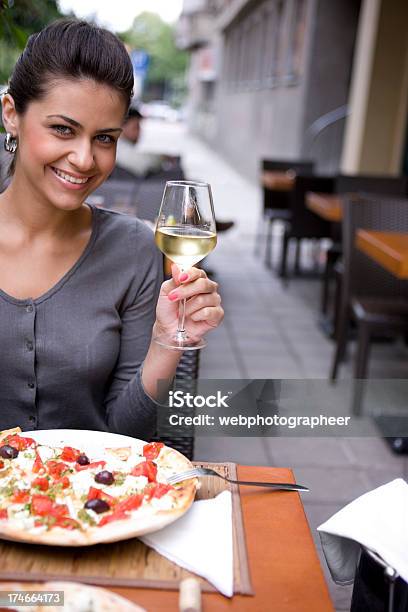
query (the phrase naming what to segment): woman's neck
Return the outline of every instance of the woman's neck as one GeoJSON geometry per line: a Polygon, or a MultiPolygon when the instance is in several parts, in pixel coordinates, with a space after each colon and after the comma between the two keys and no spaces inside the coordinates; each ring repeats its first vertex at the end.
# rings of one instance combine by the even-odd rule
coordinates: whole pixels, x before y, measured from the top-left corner
{"type": "Polygon", "coordinates": [[[23,177],[15,175],[6,190],[0,196],[0,217],[2,224],[13,228],[27,240],[34,240],[38,238],[45,238],[59,240],[68,239],[89,225],[91,214],[89,207],[85,205],[73,210],[61,210],[52,205],[49,201],[44,200],[34,187],[27,188],[26,182],[23,177]]]}

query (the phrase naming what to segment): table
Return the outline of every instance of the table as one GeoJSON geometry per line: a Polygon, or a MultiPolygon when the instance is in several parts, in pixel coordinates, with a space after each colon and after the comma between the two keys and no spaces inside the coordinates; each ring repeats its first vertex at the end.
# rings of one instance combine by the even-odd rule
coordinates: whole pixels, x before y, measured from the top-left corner
{"type": "Polygon", "coordinates": [[[343,214],[341,196],[334,194],[310,192],[307,192],[306,197],[306,204],[307,208],[322,218],[331,222],[337,223],[341,222],[343,214]]]}
{"type": "Polygon", "coordinates": [[[295,173],[292,171],[264,171],[261,176],[262,185],[268,189],[278,191],[290,191],[294,188],[296,177],[295,173]]]}
{"type": "MultiPolygon", "coordinates": [[[[225,611],[242,612],[273,610],[283,612],[334,612],[304,511],[299,494],[291,492],[272,492],[256,487],[241,487],[241,500],[251,573],[255,597],[235,595],[231,600],[215,593],[203,593],[203,610],[221,612],[225,611]]],[[[178,592],[163,590],[113,588],[115,592],[136,602],[150,611],[159,612],[178,611],[178,592]]],[[[294,482],[292,470],[284,468],[238,466],[238,478],[250,480],[270,480],[284,482],[294,482]]]]}
{"type": "Polygon", "coordinates": [[[386,232],[381,231],[363,230],[357,230],[356,241],[357,248],[374,260],[396,277],[400,279],[408,279],[408,233],[386,232]]]}

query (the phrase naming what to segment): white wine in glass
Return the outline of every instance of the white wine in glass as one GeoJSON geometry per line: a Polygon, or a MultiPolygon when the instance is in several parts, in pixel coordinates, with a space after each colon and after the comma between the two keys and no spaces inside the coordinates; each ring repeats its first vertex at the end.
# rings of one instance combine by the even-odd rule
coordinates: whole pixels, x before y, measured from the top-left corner
{"type": "MultiPolygon", "coordinates": [[[[157,246],[170,260],[178,265],[182,271],[189,269],[209,254],[215,247],[217,242],[215,221],[211,189],[207,183],[201,183],[190,181],[168,181],[166,185],[163,196],[155,233],[155,241],[157,246]]],[[[179,350],[195,350],[206,346],[205,341],[191,336],[184,328],[186,300],[182,300],[179,310],[178,330],[173,334],[163,334],[156,337],[155,341],[162,346],[179,350]]]]}

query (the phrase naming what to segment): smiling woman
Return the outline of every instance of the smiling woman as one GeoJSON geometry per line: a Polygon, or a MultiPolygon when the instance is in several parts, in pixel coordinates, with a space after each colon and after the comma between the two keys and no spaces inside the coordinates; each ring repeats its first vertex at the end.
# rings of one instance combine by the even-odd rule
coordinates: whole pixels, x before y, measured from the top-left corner
{"type": "MultiPolygon", "coordinates": [[[[166,296],[180,284],[178,268],[174,267],[172,280],[162,283],[162,263],[149,229],[137,219],[87,205],[86,198],[110,175],[115,163],[116,145],[132,94],[133,76],[131,63],[123,44],[110,32],[82,21],[65,20],[54,23],[31,37],[12,74],[7,92],[2,99],[3,121],[7,131],[6,149],[13,157],[11,184],[0,196],[0,374],[0,429],[20,425],[22,429],[67,428],[108,430],[147,439],[154,434],[159,380],[172,380],[180,355],[152,342],[152,335],[175,330],[177,326],[177,301],[166,296]]],[[[202,271],[191,268],[178,291],[179,299],[189,296],[188,321],[201,335],[218,325],[223,315],[216,284],[206,278],[202,271]]]]}

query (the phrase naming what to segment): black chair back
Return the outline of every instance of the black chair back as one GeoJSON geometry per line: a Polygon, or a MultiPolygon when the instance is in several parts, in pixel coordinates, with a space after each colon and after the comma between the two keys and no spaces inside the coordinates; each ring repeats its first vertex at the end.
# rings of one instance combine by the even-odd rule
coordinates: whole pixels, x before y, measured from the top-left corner
{"type": "MultiPolygon", "coordinates": [[[[304,175],[313,174],[314,166],[314,162],[309,160],[279,160],[263,159],[261,163],[262,171],[280,171],[284,172],[292,170],[297,174],[302,174],[304,175]]],[[[284,191],[272,190],[263,187],[263,206],[264,212],[268,210],[278,210],[280,209],[287,210],[289,205],[288,200],[288,192],[284,191]]]]}
{"type": "Polygon", "coordinates": [[[130,171],[126,169],[121,167],[120,165],[116,165],[107,180],[113,180],[117,181],[120,180],[131,181],[135,181],[136,183],[140,183],[142,179],[130,171]]]}
{"type": "Polygon", "coordinates": [[[262,159],[262,171],[287,171],[292,170],[297,173],[308,174],[312,174],[314,169],[314,162],[309,160],[280,160],[262,159]]]}
{"type": "Polygon", "coordinates": [[[336,193],[355,193],[360,192],[390,195],[404,197],[408,195],[408,177],[404,177],[357,175],[353,176],[345,175],[338,175],[336,178],[336,185],[335,189],[336,193]]]}
{"type": "Polygon", "coordinates": [[[344,274],[342,285],[342,301],[343,307],[347,308],[351,298],[358,296],[365,297],[408,298],[408,282],[400,280],[358,249],[356,245],[356,233],[358,229],[362,229],[382,231],[408,232],[408,199],[398,199],[372,194],[360,194],[356,196],[346,197],[344,203],[342,228],[343,232],[343,252],[344,274]]]}
{"type": "Polygon", "coordinates": [[[137,204],[138,184],[134,181],[116,180],[110,179],[97,188],[88,199],[92,203],[105,208],[128,214],[139,216],[137,204]]]}
{"type": "Polygon", "coordinates": [[[334,186],[334,179],[331,177],[326,177],[304,176],[300,175],[296,177],[294,190],[290,194],[290,206],[291,216],[289,233],[290,237],[297,238],[319,238],[330,237],[332,232],[332,227],[330,222],[318,216],[307,208],[305,198],[308,191],[332,193],[334,186]]]}

